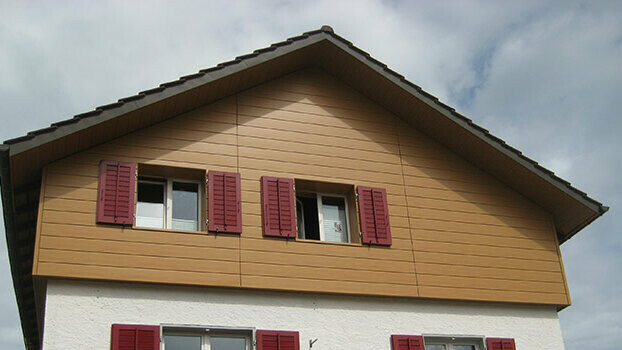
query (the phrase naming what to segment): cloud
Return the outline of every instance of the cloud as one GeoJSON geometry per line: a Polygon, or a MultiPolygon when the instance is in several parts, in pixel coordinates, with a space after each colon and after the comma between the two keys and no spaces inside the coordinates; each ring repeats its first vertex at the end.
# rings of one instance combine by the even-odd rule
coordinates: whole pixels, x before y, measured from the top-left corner
{"type": "MultiPolygon", "coordinates": [[[[616,268],[621,262],[620,220],[615,214],[621,203],[619,132],[622,128],[619,107],[622,78],[622,3],[613,1],[586,2],[578,1],[524,1],[516,2],[464,1],[422,2],[400,1],[317,1],[310,2],[260,1],[108,2],[0,2],[0,77],[0,115],[5,126],[0,129],[0,138],[8,139],[171,80],[326,24],[332,25],[335,31],[511,144],[614,209],[561,247],[574,305],[559,314],[568,349],[614,349],[622,340],[622,336],[613,330],[622,328],[622,306],[619,301],[621,278],[616,268]]],[[[18,348],[22,337],[13,333],[19,327],[5,252],[0,270],[0,313],[0,348],[18,348]]],[[[3,239],[0,250],[6,251],[3,239]]]]}

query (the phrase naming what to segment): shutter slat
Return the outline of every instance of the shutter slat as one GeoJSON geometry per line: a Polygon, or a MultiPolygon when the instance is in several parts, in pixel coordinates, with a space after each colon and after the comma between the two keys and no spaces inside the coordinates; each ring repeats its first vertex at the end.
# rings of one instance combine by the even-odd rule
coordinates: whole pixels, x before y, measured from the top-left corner
{"type": "Polygon", "coordinates": [[[208,171],[208,230],[216,232],[242,233],[241,212],[241,178],[239,173],[234,173],[214,171],[208,171]]]}
{"type": "Polygon", "coordinates": [[[160,347],[160,331],[159,326],[133,325],[113,324],[111,332],[111,350],[158,350],[160,347]]]}
{"type": "Polygon", "coordinates": [[[97,223],[132,225],[134,221],[134,210],[135,182],[136,164],[130,163],[104,160],[100,162],[100,171],[98,191],[97,214],[97,223]]]}

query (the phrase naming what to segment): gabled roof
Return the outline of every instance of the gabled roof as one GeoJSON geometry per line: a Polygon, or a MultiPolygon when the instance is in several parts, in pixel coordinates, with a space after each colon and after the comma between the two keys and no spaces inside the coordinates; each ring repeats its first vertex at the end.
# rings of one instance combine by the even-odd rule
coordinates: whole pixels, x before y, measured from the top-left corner
{"type": "Polygon", "coordinates": [[[24,274],[29,274],[32,267],[32,249],[35,217],[22,215],[23,210],[36,213],[41,170],[45,164],[155,123],[299,69],[314,65],[319,66],[404,120],[541,206],[553,215],[560,243],[566,240],[609,209],[518,151],[405,78],[334,32],[328,25],[320,29],[308,32],[181,78],[97,108],[5,142],[0,147],[0,160],[5,223],[11,264],[25,337],[32,338],[25,330],[33,326],[24,324],[26,303],[32,303],[32,287],[28,292],[28,278],[24,283],[24,274]]]}

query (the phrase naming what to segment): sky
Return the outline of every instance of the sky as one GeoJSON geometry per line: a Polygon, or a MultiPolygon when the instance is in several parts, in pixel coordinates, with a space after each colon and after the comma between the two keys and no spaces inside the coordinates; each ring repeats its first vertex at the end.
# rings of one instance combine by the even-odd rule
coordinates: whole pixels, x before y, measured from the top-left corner
{"type": "MultiPolygon", "coordinates": [[[[369,1],[170,1],[0,1],[0,140],[13,138],[155,86],[327,24],[339,34],[526,154],[612,209],[561,247],[573,305],[558,313],[567,349],[616,349],[622,341],[622,256],[621,219],[618,214],[622,199],[620,140],[618,133],[622,131],[622,1],[369,1]]],[[[20,349],[23,345],[4,238],[0,243],[0,349],[20,349]]]]}

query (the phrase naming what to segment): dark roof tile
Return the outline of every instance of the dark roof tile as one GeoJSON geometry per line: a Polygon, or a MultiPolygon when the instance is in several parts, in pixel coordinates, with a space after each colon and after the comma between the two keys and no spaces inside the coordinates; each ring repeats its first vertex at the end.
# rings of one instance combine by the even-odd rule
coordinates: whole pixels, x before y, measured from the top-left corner
{"type": "Polygon", "coordinates": [[[135,95],[122,98],[117,101],[124,103],[139,100],[145,97],[145,95],[139,94],[135,95]]]}
{"type": "Polygon", "coordinates": [[[96,110],[107,110],[116,108],[121,106],[125,103],[121,102],[116,102],[96,107],[96,110]]]}

